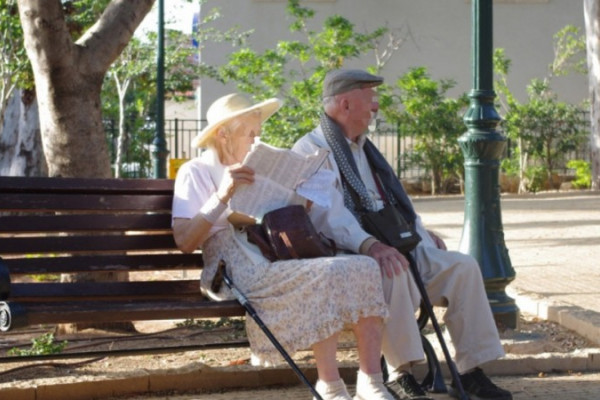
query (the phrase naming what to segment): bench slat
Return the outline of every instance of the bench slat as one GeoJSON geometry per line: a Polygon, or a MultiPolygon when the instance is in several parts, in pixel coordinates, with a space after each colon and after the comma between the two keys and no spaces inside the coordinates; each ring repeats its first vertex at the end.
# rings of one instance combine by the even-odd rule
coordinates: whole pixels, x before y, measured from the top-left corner
{"type": "Polygon", "coordinates": [[[170,210],[172,203],[172,195],[160,194],[146,194],[138,196],[132,195],[111,195],[102,193],[98,194],[65,194],[43,193],[2,193],[2,209],[15,211],[30,210],[44,211],[77,210],[81,211],[98,210],[124,211],[147,210],[170,210]]]}
{"type": "Polygon", "coordinates": [[[108,301],[127,298],[131,300],[145,298],[165,299],[170,298],[202,298],[200,291],[199,280],[148,281],[104,282],[48,282],[26,283],[13,283],[10,292],[10,299],[22,302],[35,302],[42,298],[48,303],[70,300],[85,301],[104,299],[108,301]]]}
{"type": "Polygon", "coordinates": [[[210,318],[240,316],[245,314],[244,308],[234,301],[213,302],[199,299],[190,301],[173,300],[151,301],[123,301],[73,302],[52,304],[32,303],[6,302],[14,311],[14,327],[39,324],[68,323],[78,322],[83,323],[96,323],[120,321],[163,320],[198,318],[210,318]],[[21,314],[27,321],[19,321],[21,314]]]}
{"type": "Polygon", "coordinates": [[[176,249],[174,239],[171,233],[165,233],[154,235],[95,235],[28,237],[20,237],[2,238],[0,241],[0,254],[13,254],[17,253],[32,254],[57,254],[65,252],[116,252],[132,250],[165,250],[176,249]]]}
{"type": "Polygon", "coordinates": [[[100,231],[166,230],[171,228],[171,218],[170,213],[161,214],[157,213],[150,214],[145,213],[143,214],[96,214],[40,215],[0,216],[0,232],[9,232],[13,233],[20,232],[45,232],[100,231]]]}
{"type": "Polygon", "coordinates": [[[91,178],[60,178],[38,177],[0,177],[0,193],[110,193],[120,194],[143,193],[151,194],[154,193],[163,193],[168,195],[172,195],[174,185],[174,181],[169,179],[113,179],[91,178]]]}
{"type": "Polygon", "coordinates": [[[68,257],[33,257],[12,259],[8,258],[2,259],[11,275],[28,275],[70,273],[86,271],[95,272],[118,271],[141,271],[197,269],[201,269],[203,264],[202,253],[191,254],[174,253],[172,254],[147,254],[125,255],[75,255],[68,257]]]}

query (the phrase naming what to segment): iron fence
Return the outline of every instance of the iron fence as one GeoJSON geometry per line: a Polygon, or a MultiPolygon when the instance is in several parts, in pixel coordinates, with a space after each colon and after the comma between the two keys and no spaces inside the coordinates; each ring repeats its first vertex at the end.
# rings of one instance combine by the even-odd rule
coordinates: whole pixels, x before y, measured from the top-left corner
{"type": "MultiPolygon", "coordinates": [[[[381,121],[377,125],[376,132],[369,134],[371,139],[395,170],[398,176],[403,179],[409,179],[423,177],[427,172],[423,165],[417,164],[411,161],[415,138],[402,134],[400,126],[394,126],[381,121]]],[[[121,169],[123,177],[151,177],[151,145],[155,130],[155,123],[151,120],[143,121],[131,119],[126,122],[126,131],[137,133],[127,135],[124,146],[127,150],[124,155],[121,169]]],[[[165,123],[165,139],[167,143],[168,155],[169,160],[191,159],[199,155],[201,150],[190,145],[193,139],[207,123],[206,120],[186,119],[167,119],[165,123]]],[[[118,131],[118,123],[113,119],[105,119],[104,124],[111,154],[111,162],[115,165],[118,131]]],[[[589,161],[591,156],[589,143],[584,143],[575,150],[564,155],[564,160],[579,159],[589,161]]],[[[582,111],[581,124],[585,125],[582,129],[588,129],[589,125],[588,113],[582,111]]],[[[517,144],[508,140],[506,156],[513,152],[517,144]]],[[[562,172],[567,173],[566,166],[562,172]]]]}

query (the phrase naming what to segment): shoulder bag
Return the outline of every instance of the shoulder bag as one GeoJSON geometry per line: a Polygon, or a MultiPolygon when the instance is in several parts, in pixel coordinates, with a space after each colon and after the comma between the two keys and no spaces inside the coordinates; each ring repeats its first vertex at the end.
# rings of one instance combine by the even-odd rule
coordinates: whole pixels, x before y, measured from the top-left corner
{"type": "MultiPolygon", "coordinates": [[[[417,233],[413,223],[407,222],[396,204],[389,202],[384,192],[382,183],[378,174],[373,173],[381,197],[384,202],[384,207],[378,211],[359,211],[360,223],[364,230],[372,235],[378,240],[397,249],[401,253],[405,254],[413,250],[421,240],[421,236],[417,233]]],[[[361,204],[357,194],[351,185],[347,184],[353,198],[356,206],[361,204]]]]}
{"type": "Polygon", "coordinates": [[[336,246],[334,241],[317,232],[303,205],[291,205],[271,211],[264,215],[261,224],[247,226],[248,241],[257,245],[265,257],[271,261],[293,259],[324,257],[336,256],[336,246]]]}

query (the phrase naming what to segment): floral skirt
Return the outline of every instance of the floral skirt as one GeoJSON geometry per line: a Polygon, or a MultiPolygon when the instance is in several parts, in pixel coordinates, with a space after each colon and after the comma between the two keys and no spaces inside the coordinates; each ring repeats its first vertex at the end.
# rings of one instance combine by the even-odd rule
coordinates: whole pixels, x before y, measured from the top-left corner
{"type": "MultiPolygon", "coordinates": [[[[202,275],[203,281],[213,278],[217,263],[222,259],[226,262],[228,272],[237,288],[244,293],[265,324],[290,355],[299,350],[305,349],[343,329],[345,325],[356,323],[360,317],[387,317],[387,306],[384,300],[380,268],[375,260],[370,257],[358,255],[340,255],[333,257],[270,262],[264,258],[259,262],[249,257],[244,243],[234,239],[232,231],[223,229],[204,242],[203,253],[205,268],[202,275]]],[[[253,356],[253,362],[268,365],[282,363],[283,359],[267,337],[251,318],[247,318],[246,328],[253,356]]]]}

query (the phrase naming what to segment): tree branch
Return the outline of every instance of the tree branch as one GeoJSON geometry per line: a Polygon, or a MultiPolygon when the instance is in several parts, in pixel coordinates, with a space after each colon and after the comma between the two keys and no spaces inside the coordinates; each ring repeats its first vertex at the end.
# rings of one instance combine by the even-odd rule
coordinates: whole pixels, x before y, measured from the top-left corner
{"type": "Polygon", "coordinates": [[[136,29],[150,10],[156,0],[112,0],[96,23],[82,35],[76,43],[81,50],[80,62],[85,63],[90,69],[104,74],[108,68],[130,41],[136,29]]]}

